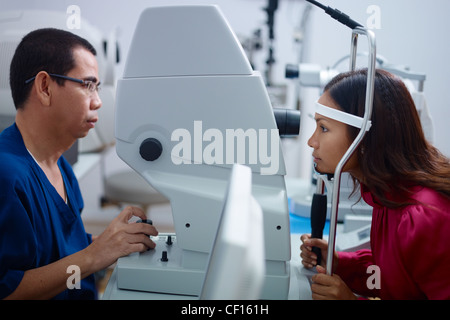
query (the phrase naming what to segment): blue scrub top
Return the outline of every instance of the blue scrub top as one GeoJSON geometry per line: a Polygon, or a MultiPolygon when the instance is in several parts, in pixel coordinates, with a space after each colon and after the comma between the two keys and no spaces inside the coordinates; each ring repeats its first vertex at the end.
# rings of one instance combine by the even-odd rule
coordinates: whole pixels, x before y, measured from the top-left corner
{"type": "MultiPolygon", "coordinates": [[[[51,184],[42,170],[26,149],[20,132],[15,123],[0,134],[0,298],[4,298],[13,292],[21,281],[25,271],[31,269],[44,266],[86,248],[92,241],[91,236],[86,233],[80,215],[84,205],[77,180],[69,163],[62,156],[58,161],[66,189],[68,204],[63,200],[51,184]]],[[[55,299],[97,299],[94,276],[92,275],[81,281],[80,288],[68,289],[56,296],[55,299]]],[[[71,271],[67,276],[72,276],[71,271]]]]}

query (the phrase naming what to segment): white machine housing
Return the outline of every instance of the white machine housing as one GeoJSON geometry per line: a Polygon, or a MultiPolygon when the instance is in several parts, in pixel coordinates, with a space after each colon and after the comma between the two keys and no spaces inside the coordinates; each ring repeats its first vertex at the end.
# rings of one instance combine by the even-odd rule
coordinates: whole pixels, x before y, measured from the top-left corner
{"type": "MultiPolygon", "coordinates": [[[[128,55],[123,77],[118,81],[116,101],[116,148],[118,156],[147,180],[153,186],[171,201],[176,240],[168,251],[168,263],[160,263],[161,248],[119,259],[116,269],[118,289],[198,296],[200,293],[212,244],[215,238],[232,166],[228,161],[208,163],[198,154],[216,138],[203,135],[209,128],[225,137],[228,130],[253,130],[257,133],[259,151],[266,148],[267,154],[276,155],[277,166],[272,174],[262,174],[268,163],[260,158],[249,164],[251,145],[246,148],[245,164],[252,169],[252,192],[263,211],[266,266],[265,282],[262,295],[262,299],[287,299],[289,287],[290,236],[289,215],[284,177],[286,173],[273,111],[262,77],[258,72],[253,71],[237,38],[218,7],[213,5],[151,7],[143,11],[138,22],[128,55]],[[174,153],[174,147],[181,141],[172,141],[172,134],[178,129],[185,129],[191,135],[193,152],[174,153]],[[156,159],[146,161],[141,155],[141,148],[149,138],[153,140],[152,150],[158,149],[156,159]],[[272,132],[276,132],[275,140],[269,138],[272,132]]],[[[234,141],[234,156],[239,152],[238,141],[234,141]]],[[[223,158],[230,149],[225,150],[226,141],[222,141],[223,158]]],[[[244,142],[250,141],[251,137],[247,136],[244,142]]]]}
{"type": "Polygon", "coordinates": [[[200,297],[204,300],[254,300],[259,299],[264,281],[265,263],[262,209],[252,194],[252,174],[250,168],[235,163],[232,170],[216,237],[212,247],[209,261],[200,297]]]}

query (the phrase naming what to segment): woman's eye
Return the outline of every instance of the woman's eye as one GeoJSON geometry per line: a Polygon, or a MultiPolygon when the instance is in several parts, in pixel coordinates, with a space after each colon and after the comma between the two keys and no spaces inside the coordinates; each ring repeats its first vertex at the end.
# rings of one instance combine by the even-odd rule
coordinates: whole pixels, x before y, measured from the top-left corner
{"type": "Polygon", "coordinates": [[[328,129],[322,125],[320,127],[323,133],[324,132],[328,132],[328,129]]]}

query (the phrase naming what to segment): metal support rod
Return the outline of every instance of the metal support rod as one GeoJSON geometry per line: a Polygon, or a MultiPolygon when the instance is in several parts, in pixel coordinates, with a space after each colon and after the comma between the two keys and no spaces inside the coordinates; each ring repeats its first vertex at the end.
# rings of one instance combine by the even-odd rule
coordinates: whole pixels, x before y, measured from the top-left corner
{"type": "Polygon", "coordinates": [[[351,45],[350,60],[350,65],[349,67],[351,71],[354,71],[356,68],[357,50],[358,37],[358,33],[352,32],[351,45]]]}
{"type": "Polygon", "coordinates": [[[320,176],[317,177],[316,189],[316,193],[319,194],[324,194],[325,190],[325,185],[322,177],[320,176]]]}
{"type": "Polygon", "coordinates": [[[368,122],[371,118],[372,112],[374,92],[375,73],[376,63],[376,47],[375,36],[373,32],[367,29],[357,27],[352,31],[351,54],[350,69],[355,70],[356,64],[357,42],[359,34],[367,36],[369,47],[369,53],[367,79],[364,120],[361,129],[359,133],[336,167],[334,175],[334,180],[332,196],[332,209],[330,218],[329,239],[328,243],[327,264],[326,268],[327,274],[332,275],[333,272],[336,232],[338,213],[340,187],[342,170],[349,159],[356,150],[366,133],[368,122]]]}

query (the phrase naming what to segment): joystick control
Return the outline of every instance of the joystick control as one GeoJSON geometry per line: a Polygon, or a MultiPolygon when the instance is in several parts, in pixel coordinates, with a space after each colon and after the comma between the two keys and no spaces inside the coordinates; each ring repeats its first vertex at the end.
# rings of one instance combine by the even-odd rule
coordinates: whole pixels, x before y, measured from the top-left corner
{"type": "Polygon", "coordinates": [[[145,219],[141,220],[138,220],[137,223],[146,223],[150,225],[153,225],[153,223],[151,219],[145,219]]]}

